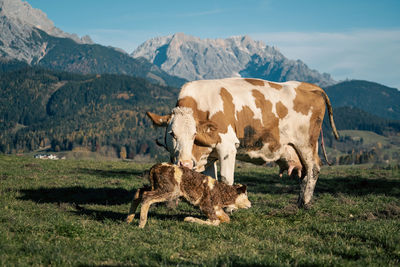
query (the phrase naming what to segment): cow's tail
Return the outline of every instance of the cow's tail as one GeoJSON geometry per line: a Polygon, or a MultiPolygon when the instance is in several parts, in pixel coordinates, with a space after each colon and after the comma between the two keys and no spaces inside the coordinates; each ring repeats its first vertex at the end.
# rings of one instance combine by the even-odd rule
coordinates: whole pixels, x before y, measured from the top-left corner
{"type": "Polygon", "coordinates": [[[321,126],[321,145],[323,153],[325,160],[330,167],[332,165],[330,161],[328,159],[326,151],[325,146],[323,135],[323,131],[321,126]]]}
{"type": "Polygon", "coordinates": [[[324,98],[328,111],[329,118],[330,124],[332,128],[333,133],[337,141],[339,139],[339,135],[334,122],[333,116],[333,112],[331,103],[327,94],[322,90],[321,91],[322,95],[324,98]]]}

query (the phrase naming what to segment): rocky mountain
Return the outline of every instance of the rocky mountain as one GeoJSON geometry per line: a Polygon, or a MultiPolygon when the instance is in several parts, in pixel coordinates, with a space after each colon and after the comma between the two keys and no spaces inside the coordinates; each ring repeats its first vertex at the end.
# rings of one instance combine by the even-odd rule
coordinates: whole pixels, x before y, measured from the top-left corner
{"type": "Polygon", "coordinates": [[[224,39],[202,39],[180,33],[173,35],[153,38],[140,45],[131,55],[135,58],[143,57],[170,74],[189,80],[222,78],[236,76],[261,78],[276,81],[298,80],[315,83],[321,86],[327,86],[336,83],[329,74],[321,74],[315,70],[308,68],[306,64],[299,60],[289,60],[276,48],[267,45],[261,41],[254,41],[248,36],[237,36],[224,39]]]}
{"type": "Polygon", "coordinates": [[[155,83],[178,87],[183,84],[185,80],[177,77],[173,77],[145,59],[134,59],[128,54],[118,49],[94,44],[88,36],[80,38],[77,35],[66,33],[55,27],[53,22],[47,18],[46,14],[39,10],[33,8],[26,2],[19,0],[0,0],[0,60],[4,62],[16,60],[26,62],[30,65],[36,65],[51,69],[61,70],[85,74],[96,73],[104,73],[125,74],[137,77],[145,78],[155,83]]]}
{"type": "Polygon", "coordinates": [[[80,38],[75,34],[66,33],[56,27],[52,21],[48,19],[46,14],[40,10],[33,8],[26,2],[18,0],[0,0],[0,52],[2,57],[7,57],[15,59],[23,60],[29,63],[34,59],[40,58],[46,48],[46,44],[42,43],[34,37],[39,34],[38,30],[41,30],[52,36],[64,38],[69,38],[80,44],[89,44],[93,43],[89,36],[85,36],[80,38]]]}

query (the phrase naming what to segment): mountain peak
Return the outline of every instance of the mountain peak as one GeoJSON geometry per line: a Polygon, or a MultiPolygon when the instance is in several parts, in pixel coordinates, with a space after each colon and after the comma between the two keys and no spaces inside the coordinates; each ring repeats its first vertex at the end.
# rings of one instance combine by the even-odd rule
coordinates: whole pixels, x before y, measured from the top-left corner
{"type": "Polygon", "coordinates": [[[261,78],[276,81],[297,80],[315,83],[324,86],[336,83],[329,75],[321,74],[314,70],[309,69],[303,62],[291,60],[287,59],[277,48],[266,45],[263,41],[255,41],[250,36],[246,35],[233,36],[225,39],[203,39],[182,33],[178,33],[168,36],[152,38],[141,45],[132,53],[133,58],[143,57],[159,67],[168,73],[188,80],[207,79],[213,79],[239,76],[261,78]]]}
{"type": "Polygon", "coordinates": [[[80,38],[75,34],[66,33],[54,26],[54,23],[49,19],[45,13],[38,9],[33,8],[28,2],[17,0],[0,0],[0,56],[6,59],[14,59],[27,62],[29,64],[34,64],[40,61],[49,51],[53,46],[49,45],[49,38],[54,37],[71,39],[78,44],[91,44],[93,43],[89,36],[85,36],[80,38]]]}
{"type": "Polygon", "coordinates": [[[20,26],[22,25],[26,28],[30,28],[42,30],[48,34],[57,37],[74,39],[73,40],[78,43],[93,43],[89,36],[87,36],[80,38],[75,34],[66,33],[61,30],[54,25],[53,21],[50,20],[45,13],[38,9],[32,7],[28,2],[19,0],[0,0],[0,20],[3,20],[7,19],[13,23],[20,26]]]}

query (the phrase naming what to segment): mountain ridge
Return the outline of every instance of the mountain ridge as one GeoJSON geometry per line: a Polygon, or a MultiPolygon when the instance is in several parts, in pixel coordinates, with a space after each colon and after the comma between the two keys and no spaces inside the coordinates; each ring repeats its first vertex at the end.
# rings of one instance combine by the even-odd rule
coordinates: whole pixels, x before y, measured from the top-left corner
{"type": "Polygon", "coordinates": [[[275,47],[269,46],[261,41],[255,41],[249,35],[241,36],[235,36],[223,39],[202,39],[198,37],[187,35],[183,33],[177,33],[172,35],[152,38],[142,44],[131,53],[132,57],[137,58],[143,57],[159,67],[168,73],[188,80],[207,79],[214,79],[230,77],[250,77],[276,81],[298,80],[315,83],[321,86],[328,86],[336,83],[329,74],[321,74],[314,70],[309,69],[307,65],[299,60],[289,60],[275,47]]]}

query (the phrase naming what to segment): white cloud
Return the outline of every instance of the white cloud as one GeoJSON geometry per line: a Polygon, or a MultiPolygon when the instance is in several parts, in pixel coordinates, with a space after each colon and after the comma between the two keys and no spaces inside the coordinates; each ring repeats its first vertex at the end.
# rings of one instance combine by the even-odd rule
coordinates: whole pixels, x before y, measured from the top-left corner
{"type": "Polygon", "coordinates": [[[255,40],[263,40],[269,45],[274,45],[287,57],[293,59],[300,59],[312,68],[322,72],[330,73],[336,80],[353,79],[361,79],[378,82],[388,86],[400,88],[400,29],[388,30],[372,30],[356,30],[344,32],[334,32],[330,33],[316,32],[294,32],[272,33],[258,33],[250,34],[255,40]]]}

